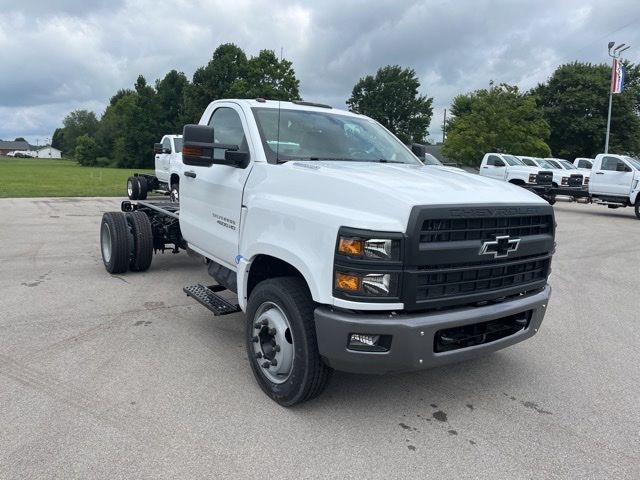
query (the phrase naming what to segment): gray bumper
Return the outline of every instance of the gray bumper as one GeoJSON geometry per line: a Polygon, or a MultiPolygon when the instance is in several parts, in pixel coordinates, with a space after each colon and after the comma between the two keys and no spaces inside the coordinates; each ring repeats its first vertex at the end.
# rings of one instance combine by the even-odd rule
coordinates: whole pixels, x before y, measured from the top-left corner
{"type": "Polygon", "coordinates": [[[385,313],[368,314],[364,312],[354,313],[335,310],[329,307],[322,306],[315,309],[315,321],[319,352],[330,366],[338,370],[355,373],[384,373],[422,369],[459,361],[499,350],[527,339],[537,332],[542,322],[552,290],[548,284],[545,289],[537,294],[487,306],[455,310],[439,313],[398,314],[392,315],[385,313]],[[528,311],[532,313],[527,327],[507,336],[491,342],[444,352],[436,352],[434,348],[435,335],[439,330],[490,321],[528,311]],[[386,352],[363,352],[346,349],[350,333],[381,335],[393,335],[390,350],[386,352]]]}

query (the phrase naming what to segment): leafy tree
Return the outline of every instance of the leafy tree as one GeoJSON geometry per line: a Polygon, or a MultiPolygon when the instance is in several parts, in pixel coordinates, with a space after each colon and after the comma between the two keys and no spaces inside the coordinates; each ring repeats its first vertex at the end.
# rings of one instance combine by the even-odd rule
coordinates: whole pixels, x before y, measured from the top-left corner
{"type": "Polygon", "coordinates": [[[161,80],[157,80],[156,83],[157,100],[160,111],[160,121],[161,127],[165,133],[181,133],[183,128],[185,117],[185,96],[189,81],[184,73],[172,70],[161,80]]]}
{"type": "Polygon", "coordinates": [[[77,138],[74,155],[79,164],[85,166],[91,166],[95,165],[97,157],[99,156],[99,148],[94,138],[86,134],[84,134],[77,138]]]}
{"type": "Polygon", "coordinates": [[[299,81],[296,77],[291,62],[285,59],[279,60],[272,50],[261,50],[259,55],[248,60],[244,76],[234,81],[227,91],[225,96],[233,98],[263,98],[275,100],[300,100],[299,89],[299,81]]]}
{"type": "Polygon", "coordinates": [[[26,139],[23,137],[18,137],[13,141],[17,142],[19,141],[26,142],[26,139]]]}
{"type": "MultiPolygon", "coordinates": [[[[611,72],[611,66],[604,64],[595,65],[588,63],[575,62],[558,67],[547,83],[538,85],[532,92],[536,97],[551,128],[549,144],[555,155],[571,159],[581,156],[592,157],[604,151],[611,72]]],[[[609,151],[636,154],[640,153],[640,70],[637,65],[626,64],[625,89],[621,94],[613,94],[610,144],[609,151]]]]}
{"type": "Polygon", "coordinates": [[[452,160],[471,165],[477,165],[486,152],[506,152],[514,154],[546,157],[550,155],[550,149],[546,142],[549,136],[549,127],[543,117],[542,111],[537,108],[535,100],[532,96],[520,93],[516,86],[502,84],[488,89],[481,89],[465,95],[459,95],[454,98],[451,110],[452,118],[447,121],[447,137],[443,146],[443,153],[452,160]]]}
{"type": "Polygon", "coordinates": [[[420,84],[413,69],[403,69],[399,66],[386,66],[378,70],[375,77],[370,75],[360,79],[353,88],[351,98],[346,102],[350,109],[371,117],[379,122],[395,134],[405,143],[416,142],[424,142],[431,119],[433,98],[417,94],[420,84]]]}
{"type": "Polygon", "coordinates": [[[78,138],[85,134],[92,136],[95,134],[98,127],[98,121],[94,112],[83,110],[76,110],[68,114],[63,121],[64,128],[63,143],[64,148],[62,150],[70,153],[75,151],[76,143],[78,138]]]}
{"type": "Polygon", "coordinates": [[[52,137],[51,146],[60,150],[64,153],[67,153],[63,151],[64,145],[63,146],[64,140],[64,129],[62,128],[56,128],[52,137]]]}
{"type": "Polygon", "coordinates": [[[227,92],[233,83],[245,77],[247,66],[247,57],[243,50],[233,44],[229,43],[219,46],[214,52],[212,58],[206,66],[198,68],[194,73],[192,82],[187,91],[186,100],[186,118],[189,123],[197,122],[208,104],[214,100],[225,97],[227,92]]]}

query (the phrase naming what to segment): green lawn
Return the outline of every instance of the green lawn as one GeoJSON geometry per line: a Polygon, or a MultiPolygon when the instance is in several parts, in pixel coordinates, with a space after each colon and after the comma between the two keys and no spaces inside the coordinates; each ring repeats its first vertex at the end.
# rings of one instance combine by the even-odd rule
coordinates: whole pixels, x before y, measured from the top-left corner
{"type": "Polygon", "coordinates": [[[68,160],[28,159],[16,159],[8,157],[0,157],[0,198],[13,197],[84,196],[126,196],[126,179],[135,172],[142,173],[148,173],[148,171],[138,169],[134,170],[111,168],[85,167],[79,166],[76,162],[68,160]]]}

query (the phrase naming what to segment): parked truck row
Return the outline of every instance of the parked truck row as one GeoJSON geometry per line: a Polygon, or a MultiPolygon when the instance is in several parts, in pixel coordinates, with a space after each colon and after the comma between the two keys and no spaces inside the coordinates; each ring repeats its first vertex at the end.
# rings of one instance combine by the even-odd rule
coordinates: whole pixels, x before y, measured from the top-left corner
{"type": "MultiPolygon", "coordinates": [[[[317,104],[258,100],[218,100],[210,104],[197,124],[183,127],[182,169],[179,173],[179,202],[137,200],[122,202],[121,211],[104,213],[100,229],[102,259],[108,272],[142,271],[150,267],[154,250],[190,251],[202,255],[213,284],[186,286],[183,291],[217,315],[244,312],[244,338],[251,369],[263,392],[282,405],[291,406],[321,394],[334,369],[357,373],[383,373],[423,369],[489,353],[530,338],[540,329],[552,291],[547,281],[555,248],[554,209],[540,197],[518,186],[439,165],[426,166],[390,132],[368,117],[317,104]]],[[[171,184],[171,172],[161,182],[171,184]]]]}

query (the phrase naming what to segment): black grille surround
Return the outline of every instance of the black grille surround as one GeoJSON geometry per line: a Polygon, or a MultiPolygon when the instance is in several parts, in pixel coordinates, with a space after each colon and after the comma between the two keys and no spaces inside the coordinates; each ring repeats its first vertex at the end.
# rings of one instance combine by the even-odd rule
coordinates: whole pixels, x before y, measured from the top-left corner
{"type": "Polygon", "coordinates": [[[448,309],[469,305],[480,305],[538,291],[545,287],[551,268],[551,258],[554,251],[555,221],[551,205],[500,205],[484,204],[469,206],[454,205],[444,206],[415,206],[411,213],[405,239],[403,274],[401,297],[407,311],[448,309]],[[519,240],[517,250],[497,258],[492,254],[480,254],[483,244],[502,236],[519,240]]]}

